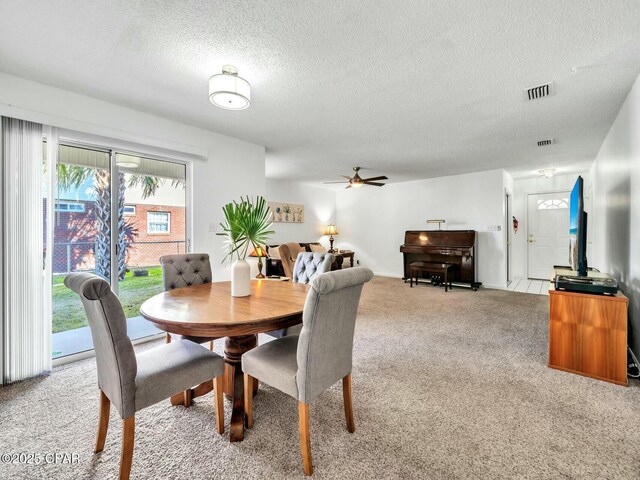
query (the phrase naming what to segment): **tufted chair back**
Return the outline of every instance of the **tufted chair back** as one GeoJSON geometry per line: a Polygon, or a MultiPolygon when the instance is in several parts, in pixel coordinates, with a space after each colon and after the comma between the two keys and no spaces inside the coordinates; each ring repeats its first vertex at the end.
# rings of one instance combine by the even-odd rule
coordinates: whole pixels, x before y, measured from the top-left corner
{"type": "Polygon", "coordinates": [[[107,396],[115,406],[122,418],[127,418],[135,413],[135,382],[137,371],[137,362],[132,344],[127,334],[127,326],[125,314],[120,302],[106,281],[96,275],[88,273],[72,273],[63,280],[66,286],[80,296],[87,316],[95,349],[99,388],[104,391],[107,396]]]}
{"type": "Polygon", "coordinates": [[[305,403],[311,402],[337,381],[351,373],[354,331],[359,302],[363,285],[373,277],[373,272],[366,267],[355,267],[342,270],[329,272],[315,277],[307,296],[303,313],[303,324],[297,343],[297,369],[296,380],[298,391],[298,400],[305,403]]]}
{"type": "Polygon", "coordinates": [[[292,281],[298,283],[302,283],[306,284],[311,282],[318,274],[329,272],[333,263],[335,260],[335,256],[331,253],[304,252],[298,254],[294,267],[292,281]]]}
{"type": "Polygon", "coordinates": [[[164,283],[164,290],[166,291],[189,286],[210,283],[212,280],[212,273],[209,256],[203,253],[192,253],[188,254],[163,255],[160,259],[162,268],[164,283]]]}

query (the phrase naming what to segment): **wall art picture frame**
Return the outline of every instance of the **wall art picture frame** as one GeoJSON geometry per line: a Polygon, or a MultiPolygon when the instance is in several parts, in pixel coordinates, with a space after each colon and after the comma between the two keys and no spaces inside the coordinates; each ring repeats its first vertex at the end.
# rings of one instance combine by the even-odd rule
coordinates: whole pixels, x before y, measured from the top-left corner
{"type": "Polygon", "coordinates": [[[273,214],[273,223],[304,223],[304,205],[300,204],[285,203],[279,202],[267,202],[273,214]]]}

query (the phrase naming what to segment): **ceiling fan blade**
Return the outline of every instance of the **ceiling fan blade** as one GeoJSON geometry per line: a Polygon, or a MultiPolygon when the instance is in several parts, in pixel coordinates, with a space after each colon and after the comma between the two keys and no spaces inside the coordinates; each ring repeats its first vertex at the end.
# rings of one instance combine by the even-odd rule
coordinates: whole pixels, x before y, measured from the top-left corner
{"type": "Polygon", "coordinates": [[[374,182],[364,181],[365,186],[366,185],[377,186],[383,186],[386,184],[384,183],[378,183],[374,182]]]}
{"type": "Polygon", "coordinates": [[[347,179],[350,180],[351,180],[352,177],[343,175],[341,175],[342,177],[347,179]]]}
{"type": "Polygon", "coordinates": [[[388,180],[388,177],[384,176],[376,176],[378,177],[373,177],[364,179],[362,180],[366,182],[369,181],[384,180],[388,180]]]}
{"type": "Polygon", "coordinates": [[[323,184],[341,184],[348,183],[350,182],[342,181],[332,181],[330,182],[323,182],[323,184]]]}
{"type": "Polygon", "coordinates": [[[352,187],[352,186],[350,183],[349,186],[348,184],[346,188],[345,186],[345,189],[348,189],[352,187]]]}

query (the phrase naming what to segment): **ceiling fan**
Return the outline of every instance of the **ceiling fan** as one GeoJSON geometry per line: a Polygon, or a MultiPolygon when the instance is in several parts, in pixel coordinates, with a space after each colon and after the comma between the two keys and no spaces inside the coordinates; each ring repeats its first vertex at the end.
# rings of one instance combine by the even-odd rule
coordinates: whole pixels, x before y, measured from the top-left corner
{"type": "Polygon", "coordinates": [[[352,167],[355,173],[353,177],[343,176],[348,181],[323,182],[326,184],[344,183],[348,183],[347,188],[359,188],[365,185],[379,186],[380,187],[386,185],[383,183],[375,182],[378,180],[386,180],[389,178],[385,176],[380,176],[368,178],[361,178],[358,173],[361,167],[352,167]]]}

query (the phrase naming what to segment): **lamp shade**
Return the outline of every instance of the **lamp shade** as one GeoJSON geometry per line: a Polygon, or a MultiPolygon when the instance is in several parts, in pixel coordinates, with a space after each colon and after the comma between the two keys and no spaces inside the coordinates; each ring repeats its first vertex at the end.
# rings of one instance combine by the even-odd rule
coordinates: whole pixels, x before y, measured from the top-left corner
{"type": "Polygon", "coordinates": [[[234,67],[226,64],[222,69],[222,73],[214,75],[209,79],[209,99],[215,105],[221,108],[231,110],[240,110],[248,108],[250,104],[250,84],[244,79],[238,76],[238,70],[234,67]]]}
{"type": "Polygon", "coordinates": [[[339,233],[337,230],[336,226],[333,224],[328,224],[326,228],[324,234],[325,235],[329,235],[333,236],[334,235],[338,235],[339,233]]]}
{"type": "Polygon", "coordinates": [[[257,247],[251,252],[249,256],[252,257],[266,257],[268,256],[266,252],[263,248],[259,247],[257,247]]]}

